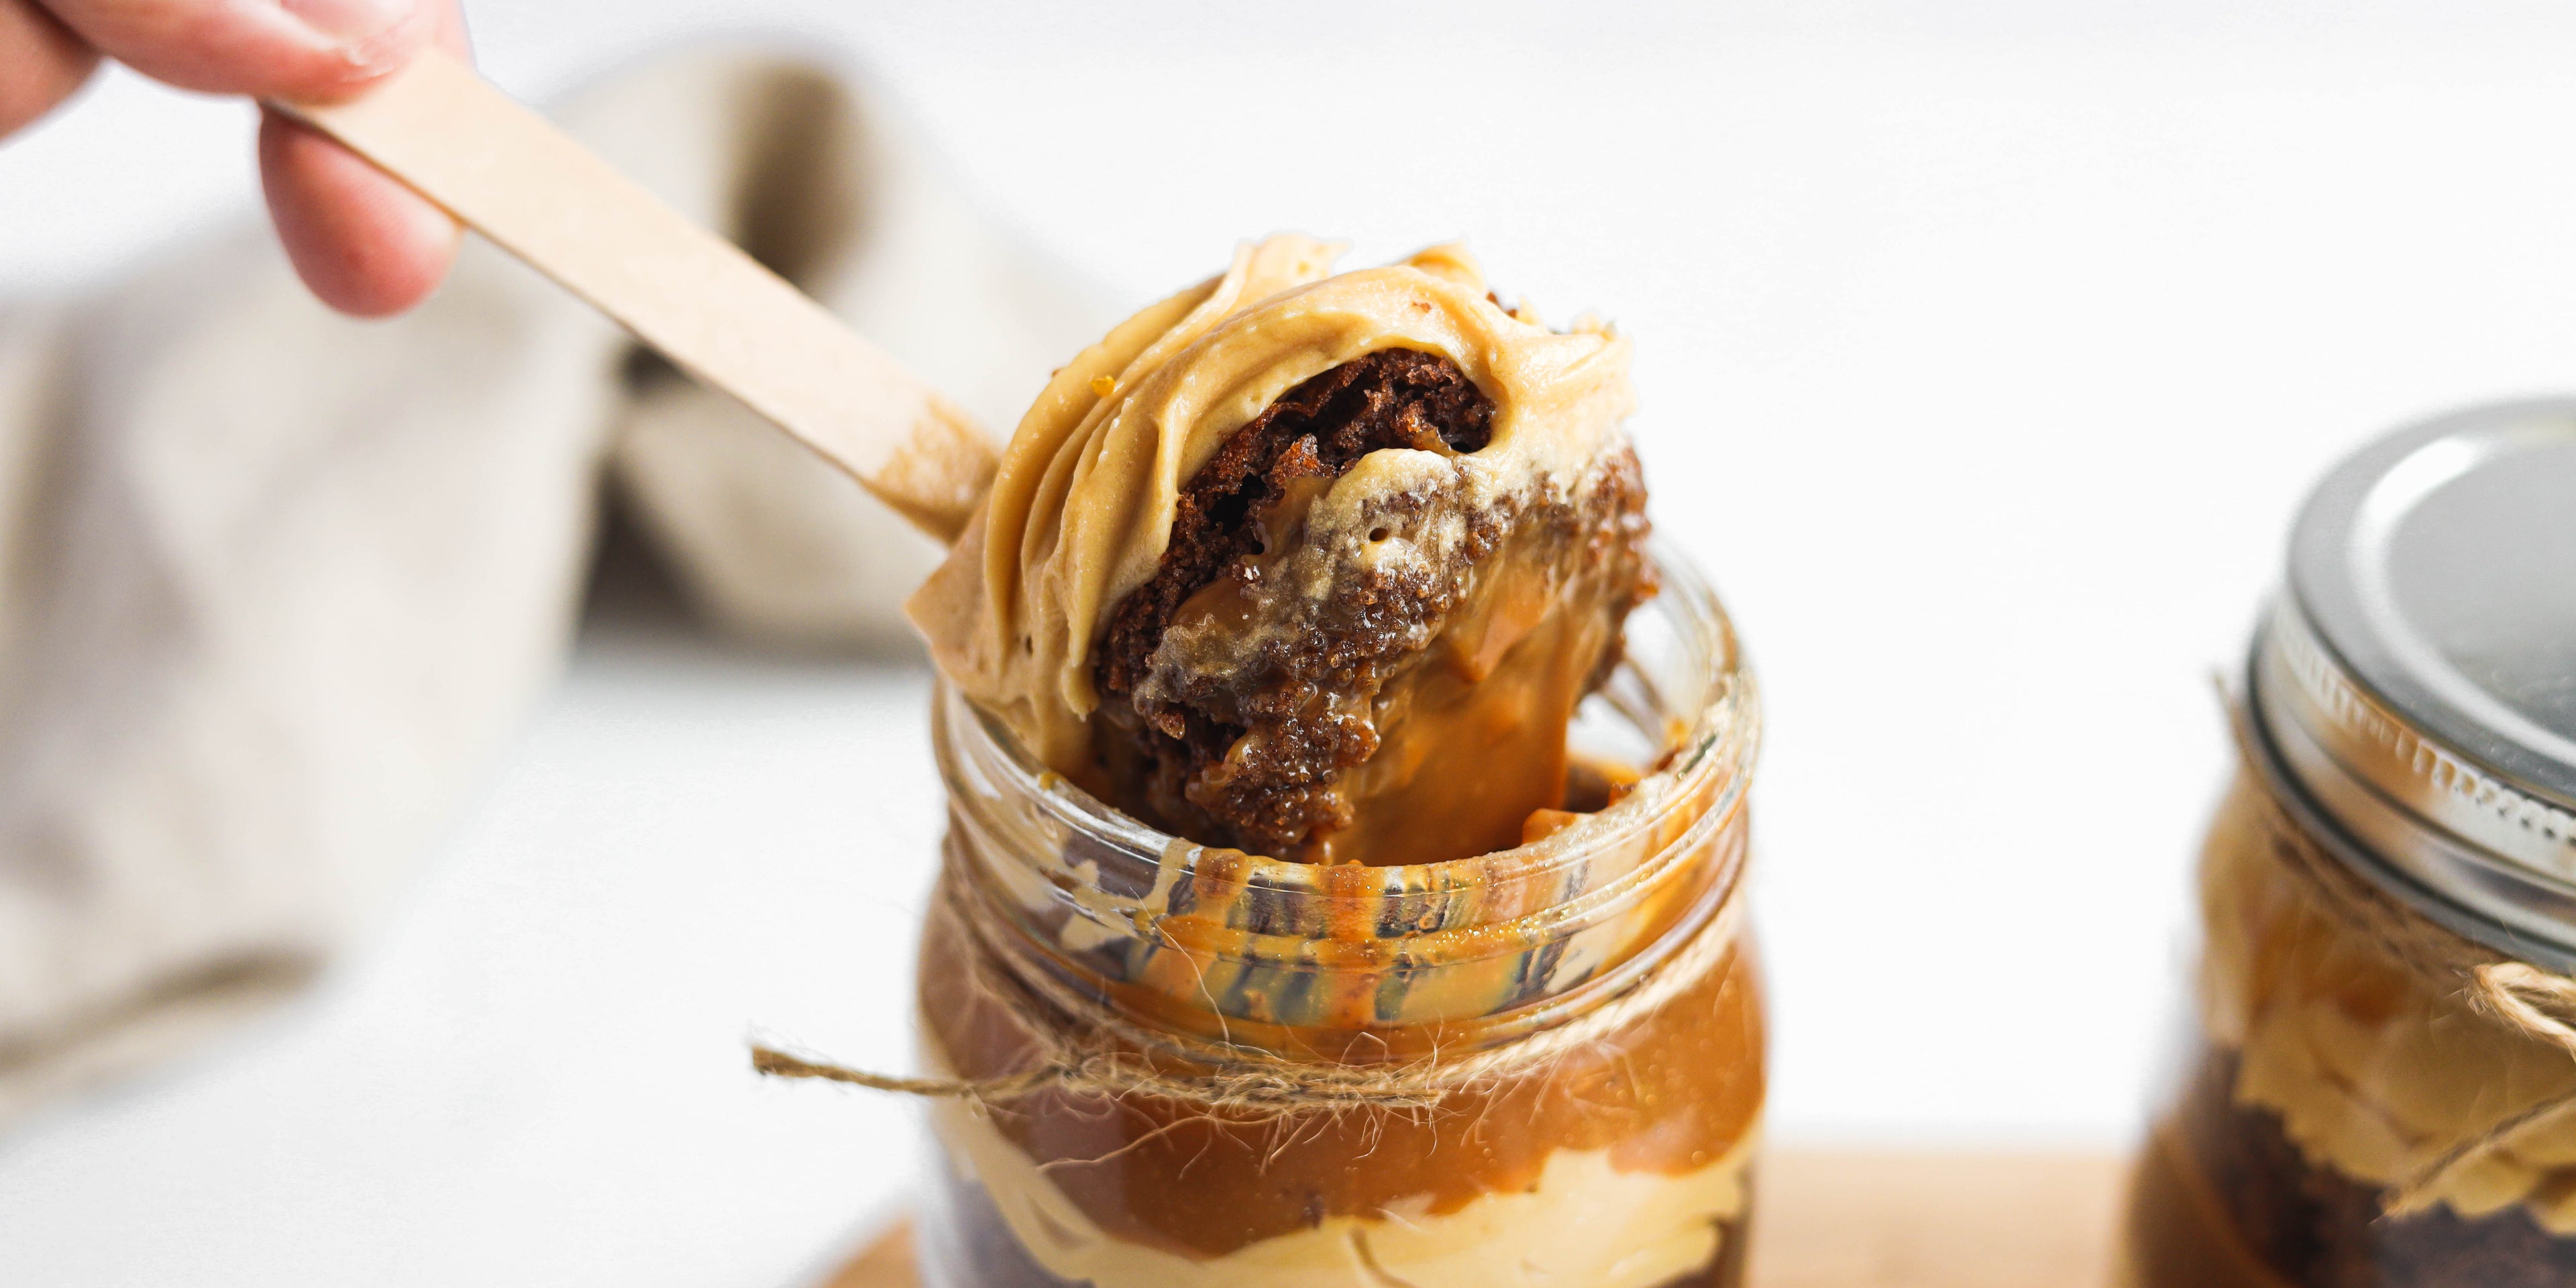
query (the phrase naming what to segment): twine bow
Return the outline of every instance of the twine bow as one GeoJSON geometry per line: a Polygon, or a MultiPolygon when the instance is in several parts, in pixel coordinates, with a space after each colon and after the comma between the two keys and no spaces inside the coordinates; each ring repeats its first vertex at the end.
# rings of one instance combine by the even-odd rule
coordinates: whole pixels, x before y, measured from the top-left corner
{"type": "MultiPolygon", "coordinates": [[[[2503,960],[2476,966],[2471,972],[2469,995],[2478,1008],[2525,1036],[2548,1042],[2576,1061],[2576,1028],[2567,1017],[2576,1017],[2576,981],[2518,961],[2503,960]]],[[[2386,1202],[2387,1215],[2400,1216],[2427,1210],[2437,1202],[2440,1189],[2452,1175],[2528,1127],[2576,1104],[2576,1090],[2569,1090],[2519,1110],[2447,1150],[2400,1183],[2386,1202]]]]}

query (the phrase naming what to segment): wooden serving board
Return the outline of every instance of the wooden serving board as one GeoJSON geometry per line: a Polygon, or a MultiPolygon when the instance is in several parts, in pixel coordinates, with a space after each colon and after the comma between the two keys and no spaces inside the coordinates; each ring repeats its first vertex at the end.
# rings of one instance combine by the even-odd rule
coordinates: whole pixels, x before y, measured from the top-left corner
{"type": "MultiPolygon", "coordinates": [[[[1752,1288],[2106,1288],[2124,1169],[2122,1159],[2104,1154],[1976,1154],[1788,1151],[1771,1152],[1760,1166],[1752,1288]]],[[[825,1288],[915,1288],[907,1229],[896,1228],[840,1271],[825,1288]]]]}

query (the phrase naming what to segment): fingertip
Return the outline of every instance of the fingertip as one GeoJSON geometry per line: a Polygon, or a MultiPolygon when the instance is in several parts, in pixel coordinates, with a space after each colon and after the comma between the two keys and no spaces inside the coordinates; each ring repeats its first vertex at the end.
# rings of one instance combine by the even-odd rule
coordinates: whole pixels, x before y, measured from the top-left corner
{"type": "Polygon", "coordinates": [[[353,92],[400,69],[426,45],[439,42],[449,5],[418,0],[277,0],[284,12],[299,21],[325,54],[314,74],[320,78],[303,86],[298,96],[331,99],[353,92]]]}
{"type": "Polygon", "coordinates": [[[431,6],[431,44],[459,58],[471,61],[472,56],[470,32],[461,5],[455,0],[436,0],[431,6]]]}
{"type": "Polygon", "coordinates": [[[263,184],[272,218],[290,260],[312,293],[333,309],[359,317],[386,317],[406,311],[432,294],[451,264],[462,233],[451,216],[363,160],[305,126],[268,111],[261,123],[259,146],[263,184]]]}
{"type": "Polygon", "coordinates": [[[446,31],[455,22],[453,0],[45,0],[42,6],[89,45],[146,76],[187,90],[304,101],[331,101],[347,97],[405,66],[424,45],[446,42],[446,31]]]}

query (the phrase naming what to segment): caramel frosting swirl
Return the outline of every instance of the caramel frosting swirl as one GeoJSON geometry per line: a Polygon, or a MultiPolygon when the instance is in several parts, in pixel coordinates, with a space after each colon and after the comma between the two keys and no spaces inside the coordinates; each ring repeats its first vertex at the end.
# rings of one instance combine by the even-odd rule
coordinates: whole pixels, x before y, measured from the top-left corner
{"type": "Polygon", "coordinates": [[[1396,494],[1467,504],[1540,488],[1567,489],[1616,445],[1632,400],[1629,341],[1588,316],[1563,333],[1545,328],[1527,306],[1508,311],[1491,297],[1479,265],[1459,246],[1436,246],[1397,264],[1333,274],[1341,246],[1293,234],[1241,246],[1225,274],[1145,308],[1059,370],[1016,429],[985,504],[948,559],[907,605],[942,671],[978,704],[997,715],[1040,761],[1075,774],[1089,759],[1088,719],[1098,705],[1091,655],[1112,606],[1151,578],[1166,551],[1182,486],[1240,429],[1298,383],[1373,352],[1400,347],[1448,358],[1496,404],[1490,442],[1467,455],[1387,448],[1339,479],[1314,507],[1317,532],[1383,509],[1396,494]]]}

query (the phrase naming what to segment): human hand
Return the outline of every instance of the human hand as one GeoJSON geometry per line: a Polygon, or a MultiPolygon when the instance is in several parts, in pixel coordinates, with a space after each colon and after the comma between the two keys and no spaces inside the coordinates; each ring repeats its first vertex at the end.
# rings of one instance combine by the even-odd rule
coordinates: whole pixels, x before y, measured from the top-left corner
{"type": "MultiPolygon", "coordinates": [[[[463,56],[466,32],[456,0],[0,0],[0,138],[41,116],[81,87],[104,56],[181,89],[252,97],[326,100],[347,96],[403,66],[418,49],[433,42],[463,56]]],[[[445,213],[356,156],[295,121],[263,108],[258,149],[266,201],[284,247],[306,285],[327,305],[358,316],[385,316],[411,308],[436,286],[452,259],[461,232],[445,213]]]]}

